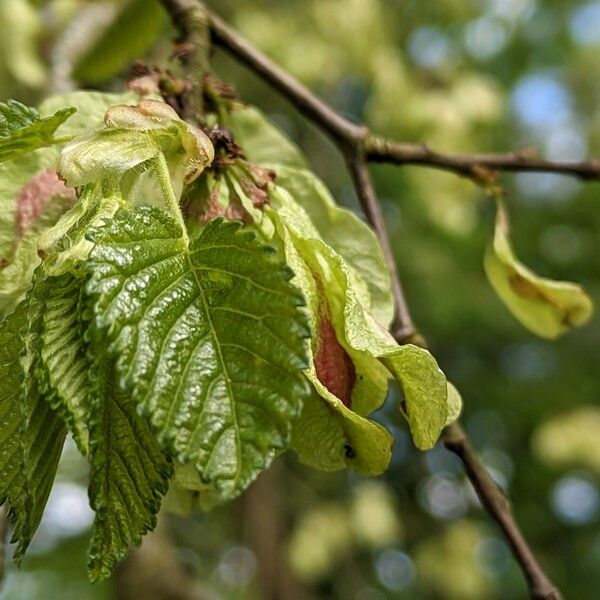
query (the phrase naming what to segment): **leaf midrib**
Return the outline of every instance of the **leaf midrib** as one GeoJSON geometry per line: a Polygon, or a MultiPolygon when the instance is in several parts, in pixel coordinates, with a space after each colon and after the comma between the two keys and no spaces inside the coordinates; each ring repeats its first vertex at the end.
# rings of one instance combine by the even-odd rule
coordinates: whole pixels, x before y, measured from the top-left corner
{"type": "Polygon", "coordinates": [[[218,359],[225,377],[225,381],[228,392],[228,397],[230,400],[230,406],[235,434],[236,442],[236,468],[235,481],[238,482],[241,477],[241,465],[242,461],[241,450],[241,442],[233,391],[229,374],[225,364],[220,342],[217,335],[204,291],[197,273],[191,259],[191,253],[188,245],[185,252],[185,259],[194,277],[207,318],[212,337],[214,341],[218,356],[218,359]]]}

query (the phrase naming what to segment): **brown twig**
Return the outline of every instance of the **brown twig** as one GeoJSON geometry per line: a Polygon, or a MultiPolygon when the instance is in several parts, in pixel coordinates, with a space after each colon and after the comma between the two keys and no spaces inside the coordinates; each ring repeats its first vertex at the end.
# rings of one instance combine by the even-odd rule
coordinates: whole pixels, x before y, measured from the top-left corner
{"type": "Polygon", "coordinates": [[[436,152],[423,144],[398,143],[373,134],[365,125],[353,123],[335,111],[243,38],[217,15],[210,13],[212,39],[215,45],[220,46],[257,74],[294,104],[295,108],[321,129],[338,145],[360,148],[368,161],[419,165],[448,171],[479,181],[483,172],[512,171],[526,171],[549,172],[572,176],[587,180],[600,179],[600,160],[590,160],[579,162],[549,161],[533,157],[530,151],[520,151],[503,154],[457,155],[436,152]]]}
{"type": "MultiPolygon", "coordinates": [[[[560,600],[560,593],[545,573],[535,557],[513,516],[510,504],[504,493],[496,484],[480,461],[463,428],[458,421],[446,427],[443,434],[443,441],[446,448],[458,456],[464,465],[466,473],[484,508],[499,526],[524,574],[528,584],[531,598],[538,600],[560,600]]],[[[391,254],[386,229],[364,157],[354,154],[346,157],[361,204],[383,247],[391,254]]],[[[427,342],[414,325],[407,302],[400,287],[394,290],[397,308],[394,336],[399,343],[412,343],[427,348],[427,342]]],[[[392,259],[392,273],[396,273],[396,278],[400,284],[396,266],[392,259]]]]}
{"type": "Polygon", "coordinates": [[[210,34],[207,13],[203,5],[195,0],[160,0],[170,16],[173,23],[181,35],[177,53],[189,76],[191,86],[184,96],[184,117],[191,122],[200,123],[202,119],[203,109],[203,91],[204,75],[209,71],[209,62],[208,58],[210,42],[210,34]]]}
{"type": "MultiPolygon", "coordinates": [[[[371,180],[366,161],[371,160],[419,164],[441,168],[479,180],[481,176],[476,169],[499,170],[537,170],[569,174],[590,179],[600,175],[600,163],[570,164],[539,161],[516,154],[495,156],[453,157],[434,153],[425,147],[391,143],[373,136],[365,126],[352,123],[343,117],[249,43],[216,15],[209,14],[212,37],[215,44],[223,48],[261,77],[290,101],[294,107],[316,125],[334,141],[344,156],[364,211],[379,238],[391,276],[396,309],[393,332],[399,343],[416,343],[424,347],[426,343],[415,327],[402,288],[379,203],[371,180]]],[[[460,424],[456,423],[446,428],[444,435],[444,445],[462,460],[467,474],[484,507],[501,528],[527,580],[532,599],[558,600],[560,595],[535,558],[512,515],[509,502],[479,460],[460,424]]]]}
{"type": "Polygon", "coordinates": [[[399,143],[384,139],[378,136],[370,135],[364,141],[366,155],[369,161],[401,165],[410,164],[436,168],[474,179],[479,179],[481,173],[502,171],[523,172],[546,172],[572,176],[584,180],[600,180],[600,160],[592,159],[578,162],[574,161],[552,161],[541,159],[529,149],[501,154],[449,154],[434,151],[424,144],[420,145],[399,143]]]}

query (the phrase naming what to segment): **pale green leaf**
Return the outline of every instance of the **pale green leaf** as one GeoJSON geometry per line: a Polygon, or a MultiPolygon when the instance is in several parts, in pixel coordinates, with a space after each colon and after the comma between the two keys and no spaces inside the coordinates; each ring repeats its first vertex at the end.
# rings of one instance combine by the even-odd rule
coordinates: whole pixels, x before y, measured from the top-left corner
{"type": "Polygon", "coordinates": [[[448,404],[448,414],[446,422],[446,426],[456,421],[459,417],[462,410],[462,398],[459,391],[457,389],[450,381],[447,382],[448,388],[447,392],[448,404]]]}
{"type": "Polygon", "coordinates": [[[56,148],[43,148],[28,154],[21,155],[7,162],[0,164],[0,258],[4,264],[9,262],[14,249],[17,232],[17,215],[19,199],[23,189],[38,175],[44,171],[55,168],[58,154],[56,148]]]}
{"type": "Polygon", "coordinates": [[[120,128],[103,129],[103,130],[79,137],[65,146],[61,154],[58,164],[58,171],[68,184],[72,186],[82,186],[111,176],[117,178],[126,172],[158,156],[161,150],[159,144],[151,137],[140,131],[125,130],[120,128]]]}
{"type": "Polygon", "coordinates": [[[63,196],[56,195],[49,199],[34,220],[29,225],[27,230],[21,233],[13,224],[13,248],[7,260],[7,264],[0,272],[0,312],[8,315],[24,297],[31,284],[34,272],[42,260],[39,255],[38,242],[42,233],[52,228],[73,202],[70,195],[63,196]],[[18,237],[20,232],[23,237],[18,237]]]}
{"type": "Polygon", "coordinates": [[[268,166],[276,172],[275,184],[279,187],[284,188],[305,211],[322,239],[343,257],[348,267],[353,270],[357,278],[354,286],[356,291],[361,294],[362,303],[377,321],[384,327],[388,327],[393,317],[394,309],[389,272],[385,264],[382,251],[377,239],[371,228],[367,225],[352,212],[337,205],[326,187],[311,171],[273,164],[268,166]]]}
{"type": "Polygon", "coordinates": [[[299,308],[304,302],[300,293],[288,281],[292,274],[277,254],[257,241],[252,231],[241,230],[238,222],[213,221],[189,244],[179,225],[167,213],[150,206],[132,211],[119,211],[111,223],[93,233],[94,248],[87,266],[91,276],[87,291],[95,298],[96,324],[107,332],[122,380],[163,441],[181,461],[194,463],[202,480],[214,486],[224,500],[235,497],[288,445],[292,420],[298,415],[306,387],[300,370],[306,367],[304,338],[308,335],[306,320],[299,308]]]}
{"type": "Polygon", "coordinates": [[[258,164],[276,164],[299,168],[306,168],[306,161],[297,147],[280,129],[269,121],[256,107],[235,107],[223,116],[222,125],[231,129],[234,134],[235,140],[241,147],[249,161],[258,164]]]}
{"type": "MultiPolygon", "coordinates": [[[[363,417],[382,404],[387,392],[387,371],[379,363],[364,364],[357,368],[357,381],[352,392],[352,410],[348,407],[319,381],[315,368],[314,354],[319,340],[319,305],[320,299],[316,283],[310,270],[300,255],[290,231],[274,216],[283,242],[287,261],[295,273],[294,281],[302,290],[308,302],[313,335],[309,358],[311,362],[306,374],[315,391],[305,400],[301,416],[293,426],[292,447],[301,462],[322,470],[334,470],[349,467],[369,476],[382,473],[388,465],[391,455],[392,437],[382,426],[363,417]]],[[[359,355],[342,340],[355,365],[359,355]]],[[[301,219],[302,208],[295,218],[301,219]]]]}
{"type": "Polygon", "coordinates": [[[538,276],[517,260],[513,251],[509,236],[509,224],[507,212],[502,203],[498,202],[494,237],[486,252],[484,262],[485,270],[490,283],[502,301],[517,319],[529,330],[541,337],[555,339],[574,328],[584,325],[591,317],[593,310],[593,303],[581,286],[570,282],[552,280],[538,276]]]}
{"type": "Polygon", "coordinates": [[[38,252],[45,256],[44,267],[46,274],[54,276],[59,276],[77,269],[80,263],[88,258],[93,245],[86,237],[87,231],[91,228],[99,225],[114,215],[118,209],[124,205],[124,201],[120,195],[114,193],[104,194],[101,185],[91,184],[80,189],[78,201],[69,211],[65,212],[54,226],[44,231],[39,237],[38,244],[38,252]]]}
{"type": "Polygon", "coordinates": [[[119,105],[109,108],[105,116],[106,128],[76,138],[62,149],[58,164],[58,171],[70,186],[79,186],[106,179],[117,182],[126,173],[136,169],[138,175],[153,167],[160,158],[169,166],[171,183],[178,196],[184,183],[192,182],[214,158],[214,148],[204,132],[180,119],[175,111],[168,104],[155,100],[142,100],[136,106],[119,105]]]}
{"type": "Polygon", "coordinates": [[[88,570],[91,581],[96,581],[108,577],[114,565],[124,557],[131,547],[139,545],[144,534],[156,527],[156,516],[160,508],[162,496],[166,493],[172,470],[170,462],[162,452],[146,420],[138,415],[134,399],[119,387],[113,361],[105,352],[106,341],[92,327],[91,336],[94,363],[90,372],[92,393],[89,428],[90,436],[90,458],[91,468],[89,494],[91,507],[96,511],[89,551],[88,570]]]}
{"type": "Polygon", "coordinates": [[[118,94],[93,91],[86,91],[78,90],[49,97],[39,105],[39,113],[44,117],[50,116],[65,106],[71,106],[77,109],[75,114],[59,127],[58,132],[63,137],[81,134],[99,129],[104,125],[105,114],[110,107],[118,105],[134,105],[138,100],[138,96],[133,92],[118,94]]]}
{"type": "Polygon", "coordinates": [[[427,449],[433,447],[437,441],[441,432],[448,420],[448,390],[445,378],[432,355],[417,346],[409,345],[403,345],[383,352],[380,356],[383,363],[401,384],[404,396],[403,411],[409,423],[412,436],[416,446],[421,449],[427,449]]]}

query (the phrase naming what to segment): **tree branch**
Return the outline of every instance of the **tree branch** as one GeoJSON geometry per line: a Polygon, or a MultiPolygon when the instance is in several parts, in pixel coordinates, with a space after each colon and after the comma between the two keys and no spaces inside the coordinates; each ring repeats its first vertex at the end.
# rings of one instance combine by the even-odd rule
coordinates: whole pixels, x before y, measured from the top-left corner
{"type": "MultiPolygon", "coordinates": [[[[501,529],[528,583],[531,598],[538,600],[560,600],[560,593],[545,573],[532,552],[512,514],[510,504],[503,492],[496,484],[480,461],[465,432],[459,422],[454,422],[443,431],[443,442],[446,448],[458,456],[464,465],[466,473],[477,495],[485,509],[501,529]]],[[[397,281],[398,287],[393,289],[397,309],[393,333],[399,344],[412,343],[427,348],[427,342],[414,325],[406,299],[403,293],[397,269],[391,253],[389,241],[380,208],[364,157],[355,153],[346,157],[359,199],[370,222],[377,234],[387,259],[391,261],[392,279],[397,281]]]]}
{"type": "Polygon", "coordinates": [[[201,121],[203,112],[203,90],[204,76],[209,70],[209,62],[210,32],[207,14],[203,4],[194,0],[160,0],[176,28],[180,33],[180,50],[179,55],[190,80],[191,88],[185,93],[183,116],[189,121],[197,124],[201,121]]]}
{"type": "Polygon", "coordinates": [[[365,125],[353,123],[338,113],[247,41],[218,16],[210,13],[212,39],[214,44],[223,48],[277,90],[292,103],[297,110],[316,125],[339,146],[360,149],[368,161],[393,163],[399,165],[409,164],[444,170],[479,181],[490,174],[500,171],[525,171],[548,172],[572,176],[586,180],[600,180],[600,160],[590,160],[579,162],[549,161],[537,158],[529,151],[519,151],[501,154],[464,155],[435,152],[423,144],[399,143],[373,134],[365,125]]]}
{"type": "Polygon", "coordinates": [[[592,159],[578,162],[572,161],[550,161],[538,158],[530,148],[503,154],[476,154],[472,155],[443,153],[434,151],[426,145],[406,144],[394,142],[378,136],[370,135],[363,141],[368,161],[401,165],[409,164],[445,170],[455,174],[478,180],[487,175],[501,171],[524,172],[540,172],[553,173],[571,176],[584,180],[600,180],[600,160],[592,159]]]}
{"type": "Polygon", "coordinates": [[[343,153],[361,205],[370,224],[377,233],[387,267],[390,273],[392,292],[394,298],[395,314],[391,329],[396,340],[400,343],[407,343],[412,342],[416,331],[408,305],[404,294],[393,254],[380,204],[377,200],[369,171],[366,164],[364,155],[360,148],[346,147],[343,153]]]}
{"type": "MultiPolygon", "coordinates": [[[[396,307],[393,333],[399,344],[411,342],[426,347],[426,341],[415,328],[396,267],[380,205],[377,199],[366,163],[367,159],[390,162],[419,164],[441,168],[476,179],[482,179],[476,169],[499,170],[539,170],[565,173],[581,177],[595,169],[595,178],[600,172],[600,164],[590,163],[588,167],[584,167],[526,159],[517,154],[496,156],[454,157],[434,153],[425,147],[393,143],[373,136],[365,126],[354,124],[335,111],[244,39],[215,14],[209,14],[213,42],[225,49],[287,98],[295,108],[316,125],[335,142],[344,156],[364,211],[379,238],[392,279],[392,286],[396,307]]],[[[460,424],[455,423],[446,428],[444,435],[444,445],[462,460],[467,474],[484,507],[502,530],[528,582],[531,597],[537,600],[560,600],[560,595],[535,558],[512,515],[509,502],[479,460],[460,424]]]]}

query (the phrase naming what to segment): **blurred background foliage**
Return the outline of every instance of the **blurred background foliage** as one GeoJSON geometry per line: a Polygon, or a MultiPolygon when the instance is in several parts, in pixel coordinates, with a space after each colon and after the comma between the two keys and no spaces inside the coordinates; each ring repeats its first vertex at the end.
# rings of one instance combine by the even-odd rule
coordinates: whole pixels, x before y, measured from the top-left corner
{"type": "MultiPolygon", "coordinates": [[[[600,2],[573,0],[216,0],[210,4],[261,49],[350,118],[367,121],[377,132],[405,141],[425,141],[436,149],[459,152],[500,151],[533,145],[548,159],[576,159],[600,155],[600,2]]],[[[509,492],[518,521],[553,579],[570,598],[597,598],[600,578],[600,317],[557,343],[538,340],[513,319],[492,292],[483,273],[482,256],[493,227],[493,204],[476,185],[451,175],[413,167],[379,167],[373,169],[409,301],[444,370],[464,394],[464,423],[495,479],[509,492]]],[[[276,518],[288,533],[278,549],[308,597],[378,600],[393,598],[485,599],[526,597],[525,586],[503,540],[480,507],[455,458],[440,447],[426,454],[414,450],[400,414],[385,408],[376,415],[396,436],[393,462],[385,476],[368,482],[348,473],[314,473],[287,456],[240,501],[190,520],[170,519],[179,555],[206,598],[261,599],[270,566],[263,541],[276,518]]],[[[131,62],[142,55],[149,64],[167,61],[171,50],[168,20],[155,0],[0,0],[0,96],[33,103],[46,95],[76,87],[122,89],[131,62]]],[[[522,260],[540,274],[583,283],[597,302],[600,298],[599,187],[552,175],[525,174],[501,177],[513,223],[515,246],[522,260]]],[[[9,568],[1,600],[60,598],[97,599],[114,597],[111,583],[91,587],[85,580],[84,550],[92,517],[87,505],[86,467],[69,446],[44,519],[22,571],[9,568]]],[[[302,146],[316,172],[327,182],[342,205],[358,207],[342,161],[327,141],[255,77],[218,51],[213,59],[214,70],[249,102],[259,105],[302,146]]]]}

